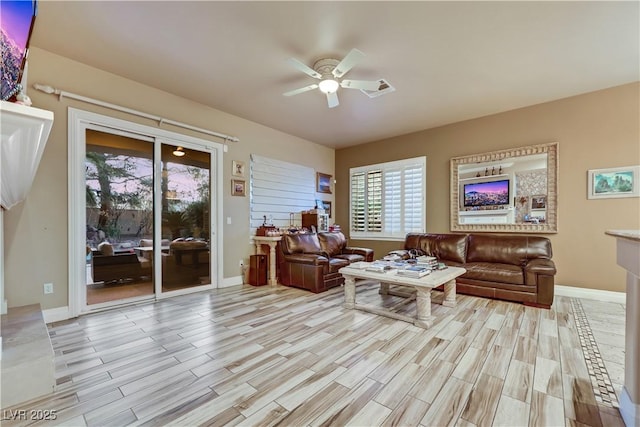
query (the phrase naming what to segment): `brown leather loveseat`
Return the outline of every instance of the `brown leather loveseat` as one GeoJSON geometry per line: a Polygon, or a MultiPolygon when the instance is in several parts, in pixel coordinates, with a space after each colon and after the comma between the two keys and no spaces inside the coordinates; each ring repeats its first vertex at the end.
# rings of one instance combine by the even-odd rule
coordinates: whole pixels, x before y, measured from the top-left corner
{"type": "Polygon", "coordinates": [[[409,233],[405,239],[404,249],[390,252],[408,258],[412,255],[424,254],[437,257],[439,261],[451,266],[459,266],[468,270],[465,274],[456,279],[458,293],[521,302],[527,305],[549,308],[553,304],[554,290],[554,278],[556,270],[552,257],[551,243],[549,239],[541,236],[528,236],[485,234],[427,234],[409,233]]]}
{"type": "Polygon", "coordinates": [[[373,261],[373,249],[353,247],[348,247],[345,236],[340,232],[322,232],[315,234],[304,233],[296,234],[284,234],[280,243],[279,266],[279,282],[284,285],[301,288],[317,293],[322,292],[344,283],[344,279],[338,270],[343,267],[358,261],[373,261]]]}

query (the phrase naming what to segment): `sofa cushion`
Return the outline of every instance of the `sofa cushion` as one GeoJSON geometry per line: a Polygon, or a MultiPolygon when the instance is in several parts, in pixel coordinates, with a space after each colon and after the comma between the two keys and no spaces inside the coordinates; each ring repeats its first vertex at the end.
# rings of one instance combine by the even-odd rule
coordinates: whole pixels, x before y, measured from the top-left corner
{"type": "Polygon", "coordinates": [[[299,233],[301,234],[284,234],[282,240],[281,245],[284,253],[287,254],[303,253],[318,254],[322,254],[322,250],[317,235],[315,234],[299,233]]]}
{"type": "Polygon", "coordinates": [[[351,263],[357,262],[366,261],[365,256],[364,256],[360,254],[351,254],[348,253],[344,254],[340,254],[335,256],[334,258],[343,259],[351,263]]]}
{"type": "Polygon", "coordinates": [[[509,284],[524,285],[524,273],[521,267],[511,264],[504,264],[485,262],[475,262],[471,263],[467,263],[464,267],[467,271],[463,276],[464,278],[480,280],[488,282],[509,283],[509,284]]]}
{"type": "Polygon", "coordinates": [[[139,243],[139,246],[142,247],[152,247],[153,245],[153,239],[141,239],[139,243]]]}
{"type": "Polygon", "coordinates": [[[483,235],[471,234],[468,239],[467,262],[480,262],[480,261],[524,266],[528,260],[538,258],[551,259],[551,246],[550,242],[547,238],[535,236],[507,236],[483,235]]]}
{"type": "Polygon", "coordinates": [[[419,244],[416,248],[420,249],[428,255],[433,256],[442,261],[452,261],[458,263],[464,263],[467,249],[467,235],[447,234],[423,234],[419,240],[419,244]]]}
{"type": "Polygon", "coordinates": [[[329,233],[318,233],[318,239],[323,252],[325,252],[329,257],[333,257],[341,253],[346,246],[346,239],[343,233],[339,232],[333,232],[329,233]]]}
{"type": "Polygon", "coordinates": [[[110,243],[105,241],[105,242],[100,243],[98,246],[98,250],[100,251],[101,255],[108,256],[112,256],[114,255],[114,251],[113,247],[110,243]]]}
{"type": "Polygon", "coordinates": [[[339,269],[340,269],[349,265],[349,261],[345,259],[337,258],[333,258],[329,259],[329,273],[337,273],[339,269]]]}
{"type": "Polygon", "coordinates": [[[202,240],[178,238],[174,240],[169,245],[172,250],[174,248],[179,249],[187,249],[204,248],[208,245],[206,241],[202,240]]]}

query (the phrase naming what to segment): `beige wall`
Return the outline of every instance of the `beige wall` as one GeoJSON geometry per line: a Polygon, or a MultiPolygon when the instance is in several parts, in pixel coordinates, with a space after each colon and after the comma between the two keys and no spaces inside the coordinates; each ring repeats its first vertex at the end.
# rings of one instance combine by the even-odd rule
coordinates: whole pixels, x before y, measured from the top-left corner
{"type": "MultiPolygon", "coordinates": [[[[224,278],[240,276],[239,259],[247,259],[254,252],[249,239],[249,197],[233,197],[230,190],[232,160],[246,161],[247,166],[252,153],[305,165],[326,173],[334,174],[334,150],[313,143],[167,93],[82,64],[34,47],[30,51],[28,80],[30,85],[36,83],[47,84],[60,89],[200,127],[239,137],[240,143],[230,143],[228,152],[224,154],[223,205],[224,260],[223,273],[224,278]],[[226,217],[232,217],[232,224],[227,226],[226,217]]],[[[5,294],[10,307],[38,303],[45,309],[67,306],[68,269],[67,202],[67,110],[68,106],[156,127],[155,122],[81,102],[47,95],[30,88],[28,92],[36,107],[53,111],[55,116],[53,128],[31,191],[25,201],[4,214],[5,248],[5,294]],[[54,282],[54,294],[43,295],[44,282],[54,282]]],[[[217,142],[222,141],[205,135],[163,125],[165,129],[217,142]]]]}
{"type": "MultiPolygon", "coordinates": [[[[557,269],[556,284],[570,286],[623,292],[625,288],[625,272],[615,264],[615,239],[603,233],[609,229],[640,229],[640,198],[624,198],[587,200],[587,170],[640,164],[640,84],[635,83],[432,129],[336,151],[336,222],[348,229],[348,169],[352,167],[422,155],[427,155],[427,232],[449,232],[449,159],[453,157],[555,141],[559,142],[559,156],[558,233],[550,235],[557,269]]],[[[402,242],[353,241],[350,243],[371,247],[380,255],[400,246],[402,242]]]]}

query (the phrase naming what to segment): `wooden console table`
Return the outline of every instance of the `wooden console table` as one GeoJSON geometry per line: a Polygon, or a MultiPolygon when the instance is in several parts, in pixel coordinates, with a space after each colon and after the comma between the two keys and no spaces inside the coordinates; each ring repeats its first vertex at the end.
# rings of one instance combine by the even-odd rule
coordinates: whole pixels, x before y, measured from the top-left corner
{"type": "Polygon", "coordinates": [[[605,233],[617,238],[617,264],[627,270],[626,293],[625,354],[624,384],[620,398],[620,412],[627,427],[640,426],[640,230],[609,230],[605,233]]]}
{"type": "Polygon", "coordinates": [[[269,255],[269,284],[274,286],[277,285],[276,264],[276,248],[278,243],[283,238],[280,236],[252,236],[256,246],[256,255],[263,254],[262,247],[263,244],[267,244],[270,248],[269,255]]]}

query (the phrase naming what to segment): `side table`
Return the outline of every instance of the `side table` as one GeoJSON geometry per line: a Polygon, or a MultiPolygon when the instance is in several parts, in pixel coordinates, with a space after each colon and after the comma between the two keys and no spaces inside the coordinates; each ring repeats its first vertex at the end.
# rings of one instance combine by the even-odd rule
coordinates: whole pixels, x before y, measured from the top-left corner
{"type": "Polygon", "coordinates": [[[253,239],[256,246],[256,254],[258,255],[263,253],[262,248],[262,244],[266,244],[270,247],[269,256],[269,284],[274,286],[277,285],[276,268],[276,249],[278,242],[283,238],[280,236],[253,236],[253,239]]]}

